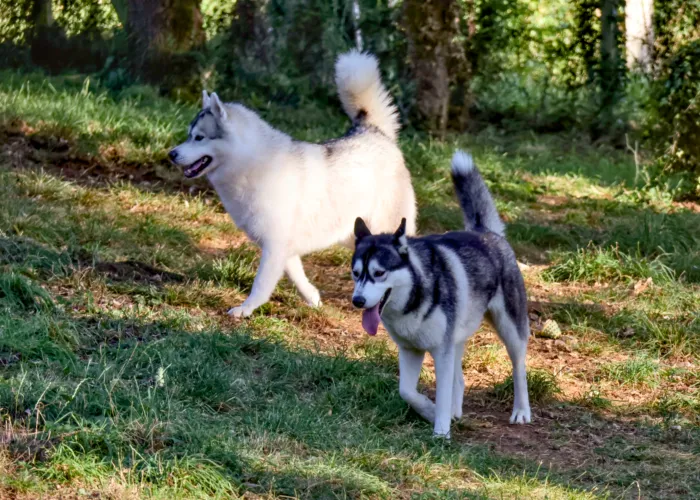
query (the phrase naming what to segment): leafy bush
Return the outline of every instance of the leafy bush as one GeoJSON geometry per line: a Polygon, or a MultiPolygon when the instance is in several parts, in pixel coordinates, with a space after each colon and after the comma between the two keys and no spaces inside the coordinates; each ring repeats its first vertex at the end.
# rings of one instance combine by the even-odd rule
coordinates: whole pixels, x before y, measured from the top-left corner
{"type": "Polygon", "coordinates": [[[676,186],[677,196],[683,198],[700,198],[700,38],[681,46],[675,55],[670,59],[665,68],[666,76],[658,85],[657,127],[653,132],[654,143],[660,154],[655,182],[673,182],[676,186]]]}

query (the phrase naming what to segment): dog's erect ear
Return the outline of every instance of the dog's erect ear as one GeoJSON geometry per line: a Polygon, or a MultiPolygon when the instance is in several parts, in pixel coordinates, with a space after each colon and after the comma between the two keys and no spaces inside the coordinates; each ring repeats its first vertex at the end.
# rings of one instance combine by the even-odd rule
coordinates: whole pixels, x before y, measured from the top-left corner
{"type": "Polygon", "coordinates": [[[227,114],[224,104],[220,100],[216,93],[212,93],[210,96],[210,101],[211,109],[215,116],[222,120],[226,120],[227,114]]]}
{"type": "Polygon", "coordinates": [[[354,231],[356,242],[360,241],[361,239],[372,235],[369,229],[365,223],[362,218],[358,217],[355,222],[354,231]]]}
{"type": "Polygon", "coordinates": [[[408,246],[406,234],[406,218],[402,218],[401,222],[398,229],[394,234],[394,244],[400,254],[408,254],[408,246]]]}
{"type": "Polygon", "coordinates": [[[210,106],[211,100],[209,95],[206,90],[202,90],[202,109],[208,108],[210,106]]]}

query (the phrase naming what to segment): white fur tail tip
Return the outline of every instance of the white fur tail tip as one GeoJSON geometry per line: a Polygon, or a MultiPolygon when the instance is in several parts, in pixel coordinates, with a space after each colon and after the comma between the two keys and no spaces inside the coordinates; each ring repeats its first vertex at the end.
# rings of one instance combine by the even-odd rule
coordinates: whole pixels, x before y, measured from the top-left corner
{"type": "Polygon", "coordinates": [[[468,174],[474,170],[474,162],[472,157],[469,153],[459,150],[454,153],[452,160],[452,171],[457,174],[468,174]]]}
{"type": "Polygon", "coordinates": [[[338,56],[335,68],[336,72],[336,83],[340,100],[345,111],[353,122],[360,121],[375,127],[392,139],[396,139],[400,127],[397,111],[388,92],[382,83],[377,58],[373,55],[353,50],[338,56]]]}
{"type": "Polygon", "coordinates": [[[358,50],[352,50],[339,56],[336,63],[336,81],[338,86],[351,93],[357,94],[364,91],[374,84],[380,81],[380,77],[377,59],[371,54],[359,52],[358,50]]]}

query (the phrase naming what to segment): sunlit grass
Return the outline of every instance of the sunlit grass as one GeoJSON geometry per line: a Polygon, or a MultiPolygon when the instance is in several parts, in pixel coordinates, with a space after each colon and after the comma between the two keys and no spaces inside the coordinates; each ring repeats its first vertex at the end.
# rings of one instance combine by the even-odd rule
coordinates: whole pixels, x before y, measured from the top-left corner
{"type": "MultiPolygon", "coordinates": [[[[634,390],[645,402],[634,410],[661,425],[639,424],[640,453],[621,436],[619,445],[591,446],[588,475],[528,459],[479,444],[479,430],[456,430],[452,444],[433,441],[430,426],[411,412],[397,393],[397,355],[389,340],[364,337],[339,346],[316,330],[325,324],[345,333],[349,316],[337,304],[311,311],[286,281],[278,287],[271,302],[246,323],[235,323],[223,313],[247,295],[256,271],[258,251],[236,230],[212,193],[194,195],[170,188],[166,178],[158,189],[126,182],[94,184],[60,177],[48,154],[14,169],[6,168],[12,156],[0,156],[0,417],[15,436],[11,441],[0,435],[0,496],[49,494],[58,486],[78,496],[101,490],[116,497],[227,498],[245,494],[315,498],[353,497],[584,498],[624,494],[642,474],[643,496],[698,495],[697,466],[687,458],[697,444],[697,355],[700,350],[700,292],[698,285],[698,214],[635,196],[630,181],[635,166],[621,153],[594,147],[569,137],[501,136],[488,131],[476,136],[450,137],[445,142],[406,132],[401,141],[418,197],[421,233],[458,229],[463,223],[449,180],[449,160],[456,146],[471,149],[495,197],[520,260],[545,264],[527,275],[531,295],[546,304],[542,319],[555,318],[568,338],[565,351],[549,340],[533,339],[529,380],[534,409],[534,432],[566,436],[612,427],[610,419],[626,410],[611,390],[634,390]],[[676,455],[655,462],[653,452],[670,441],[664,432],[679,433],[676,455]],[[553,430],[538,413],[554,409],[575,415],[553,430]],[[583,358],[583,369],[567,366],[583,358]]],[[[182,137],[197,105],[169,101],[140,86],[115,95],[82,76],[50,78],[6,72],[0,74],[0,126],[28,137],[63,137],[71,144],[68,154],[109,168],[113,161],[162,166],[166,150],[182,137]]],[[[276,126],[300,139],[323,140],[341,134],[347,124],[340,111],[309,106],[295,109],[250,102],[276,126]]],[[[464,363],[486,380],[478,396],[488,408],[506,409],[513,394],[506,351],[495,340],[468,347],[464,363]]],[[[307,259],[322,270],[348,268],[350,251],[332,248],[307,259]]],[[[430,391],[435,379],[426,368],[421,387],[430,391]]]]}

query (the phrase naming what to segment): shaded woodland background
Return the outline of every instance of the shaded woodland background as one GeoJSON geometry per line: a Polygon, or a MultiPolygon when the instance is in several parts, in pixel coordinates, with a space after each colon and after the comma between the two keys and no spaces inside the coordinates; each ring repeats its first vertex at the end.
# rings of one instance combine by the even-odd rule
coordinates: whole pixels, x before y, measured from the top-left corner
{"type": "Polygon", "coordinates": [[[338,53],[356,47],[376,53],[406,125],[441,136],[448,132],[490,128],[544,132],[579,130],[595,141],[607,141],[620,148],[637,143],[647,152],[645,176],[648,186],[666,188],[674,198],[698,198],[700,189],[700,0],[440,0],[237,0],[0,0],[0,65],[16,67],[36,66],[52,73],[71,71],[93,73],[110,89],[118,93],[137,83],[152,84],[161,92],[187,100],[196,100],[202,87],[218,91],[224,98],[253,104],[268,101],[295,106],[307,101],[336,105],[332,69],[338,53]]]}

